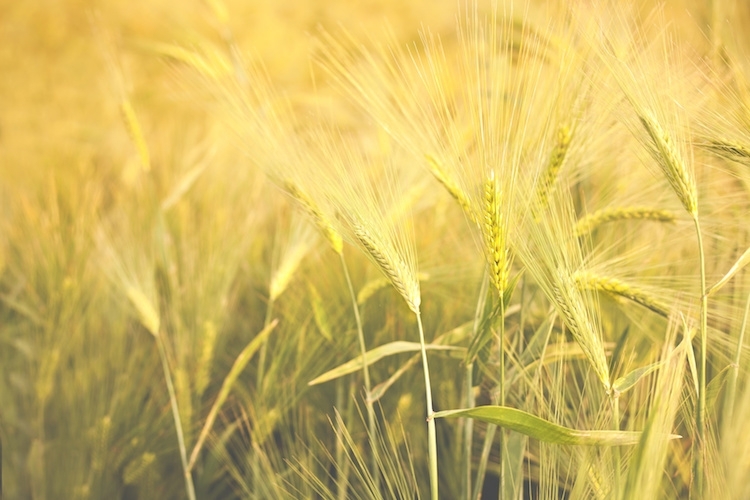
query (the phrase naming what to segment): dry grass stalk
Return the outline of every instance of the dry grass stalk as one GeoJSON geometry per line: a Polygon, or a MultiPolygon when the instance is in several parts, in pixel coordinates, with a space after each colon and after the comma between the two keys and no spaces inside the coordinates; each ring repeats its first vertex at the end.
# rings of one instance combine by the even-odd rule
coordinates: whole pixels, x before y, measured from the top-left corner
{"type": "Polygon", "coordinates": [[[639,219],[673,223],[676,219],[676,215],[672,211],[643,207],[617,207],[601,209],[586,215],[577,221],[575,229],[577,235],[582,236],[591,232],[598,227],[602,225],[613,221],[639,219]]]}
{"type": "Polygon", "coordinates": [[[381,239],[376,237],[365,228],[362,224],[353,222],[352,227],[354,234],[396,289],[406,301],[409,307],[415,314],[419,313],[421,299],[419,282],[417,278],[394,248],[381,239]]]}
{"type": "Polygon", "coordinates": [[[614,278],[599,275],[589,272],[578,272],[574,274],[574,279],[579,289],[583,290],[602,291],[614,295],[626,298],[635,302],[645,307],[662,316],[667,317],[669,313],[668,308],[652,295],[645,291],[614,278]]]}

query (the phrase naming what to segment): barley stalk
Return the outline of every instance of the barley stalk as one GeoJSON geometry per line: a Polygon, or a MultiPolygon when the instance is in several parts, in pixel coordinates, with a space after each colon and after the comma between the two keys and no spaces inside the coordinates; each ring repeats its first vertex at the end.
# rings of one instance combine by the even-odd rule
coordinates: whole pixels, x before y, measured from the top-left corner
{"type": "Polygon", "coordinates": [[[649,220],[663,222],[675,222],[677,216],[672,211],[656,209],[645,207],[616,207],[602,209],[586,215],[577,221],[575,229],[577,236],[582,236],[591,232],[598,227],[602,225],[613,221],[639,219],[640,220],[649,220]]]}
{"type": "Polygon", "coordinates": [[[623,297],[633,301],[665,317],[668,317],[668,308],[652,295],[645,291],[614,278],[599,275],[589,272],[582,271],[574,273],[574,279],[579,289],[584,290],[602,291],[614,295],[623,297]]]}

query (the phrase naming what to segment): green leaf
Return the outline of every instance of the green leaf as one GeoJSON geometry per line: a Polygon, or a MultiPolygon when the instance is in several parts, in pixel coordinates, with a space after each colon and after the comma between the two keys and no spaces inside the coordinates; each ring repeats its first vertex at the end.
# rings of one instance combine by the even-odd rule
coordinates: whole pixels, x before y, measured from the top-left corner
{"type": "Polygon", "coordinates": [[[715,406],[720,392],[726,382],[731,371],[732,365],[728,365],[714,376],[708,384],[706,388],[706,411],[711,412],[715,406]]]}
{"type": "MultiPolygon", "coordinates": [[[[397,354],[420,351],[420,344],[415,342],[395,341],[375,348],[366,352],[367,364],[369,366],[383,358],[397,354]]],[[[308,383],[311,386],[330,381],[345,375],[361,370],[363,366],[362,355],[360,355],[355,358],[321,375],[308,383]]],[[[428,350],[457,351],[465,350],[464,348],[431,344],[428,344],[424,347],[428,350]]]]}
{"type": "Polygon", "coordinates": [[[739,258],[729,271],[725,275],[722,279],[709,288],[706,295],[712,295],[720,289],[737,273],[750,263],[750,248],[748,248],[739,258]]]}
{"type": "Polygon", "coordinates": [[[619,393],[623,393],[631,388],[642,378],[660,368],[663,362],[656,362],[643,367],[638,368],[615,380],[613,384],[613,389],[619,393]]]}
{"type": "MultiPolygon", "coordinates": [[[[468,417],[516,431],[535,439],[545,442],[564,445],[605,446],[632,445],[637,444],[642,432],[628,431],[600,430],[577,430],[558,425],[518,409],[500,406],[482,406],[476,408],[442,411],[435,413],[433,418],[445,418],[468,417]]],[[[671,440],[682,436],[670,435],[671,440]]]]}
{"type": "Polygon", "coordinates": [[[257,350],[263,345],[269,335],[278,324],[278,319],[275,319],[267,326],[247,344],[237,357],[232,367],[224,380],[217,397],[211,409],[202,429],[198,439],[192,451],[189,462],[188,470],[191,470],[197,458],[201,448],[213,425],[220,409],[230,393],[232,386],[257,350]]]}

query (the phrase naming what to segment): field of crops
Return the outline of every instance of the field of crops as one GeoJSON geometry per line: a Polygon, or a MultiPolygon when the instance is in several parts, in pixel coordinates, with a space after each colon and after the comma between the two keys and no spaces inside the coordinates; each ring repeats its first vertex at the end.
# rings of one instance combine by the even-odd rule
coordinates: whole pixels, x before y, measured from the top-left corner
{"type": "Polygon", "coordinates": [[[0,3],[0,428],[3,499],[541,499],[750,499],[750,344],[745,337],[750,309],[750,6],[741,0],[596,1],[261,0],[41,0],[0,3]]]}

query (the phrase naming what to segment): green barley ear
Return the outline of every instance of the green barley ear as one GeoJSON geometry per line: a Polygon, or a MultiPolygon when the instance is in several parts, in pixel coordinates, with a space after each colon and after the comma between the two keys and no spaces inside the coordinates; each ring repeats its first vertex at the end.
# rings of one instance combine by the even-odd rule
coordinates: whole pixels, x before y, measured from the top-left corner
{"type": "MultiPolygon", "coordinates": [[[[564,163],[572,138],[572,131],[569,125],[564,124],[559,127],[555,144],[552,151],[548,164],[542,175],[542,178],[538,185],[537,192],[537,198],[539,210],[545,210],[549,203],[549,195],[553,192],[560,171],[564,163]]],[[[542,215],[536,214],[537,219],[542,215]]]]}
{"type": "Polygon", "coordinates": [[[667,317],[669,316],[668,308],[655,297],[646,291],[615,278],[598,275],[591,272],[583,271],[579,271],[574,274],[574,279],[577,286],[582,290],[600,291],[605,292],[611,295],[618,296],[631,300],[645,307],[662,316],[667,317]]]}
{"type": "Polygon", "coordinates": [[[325,214],[309,196],[298,186],[290,180],[286,180],[283,185],[284,189],[291,195],[311,218],[316,226],[328,241],[332,248],[337,254],[341,255],[343,251],[343,240],[341,236],[335,229],[333,224],[325,214]]]}
{"type": "Polygon", "coordinates": [[[648,112],[639,112],[638,117],[652,142],[649,150],[665,176],[673,190],[680,200],[687,212],[696,218],[698,211],[697,190],[694,179],[685,161],[682,153],[676,146],[671,134],[663,129],[653,114],[648,112]]]}
{"type": "Polygon", "coordinates": [[[470,221],[477,222],[477,218],[471,204],[470,199],[456,183],[451,180],[438,160],[429,155],[425,155],[429,171],[430,171],[437,181],[441,183],[452,197],[456,200],[463,211],[470,221]]]}
{"type": "Polygon", "coordinates": [[[364,225],[352,221],[352,228],[356,237],[384,274],[404,299],[411,310],[418,315],[420,309],[421,299],[419,282],[415,274],[392,246],[381,238],[377,237],[366,229],[364,225]]]}
{"type": "Polygon", "coordinates": [[[672,223],[676,221],[676,215],[672,211],[643,207],[615,207],[602,209],[586,215],[578,220],[575,227],[576,235],[580,237],[590,233],[601,225],[611,222],[625,220],[648,220],[661,222],[672,223]]]}
{"type": "Polygon", "coordinates": [[[507,232],[499,200],[500,196],[494,170],[485,181],[483,188],[483,212],[482,231],[490,269],[490,280],[498,292],[502,294],[506,289],[508,284],[511,264],[507,245],[507,232]]]}

